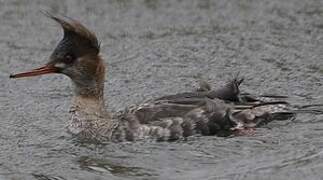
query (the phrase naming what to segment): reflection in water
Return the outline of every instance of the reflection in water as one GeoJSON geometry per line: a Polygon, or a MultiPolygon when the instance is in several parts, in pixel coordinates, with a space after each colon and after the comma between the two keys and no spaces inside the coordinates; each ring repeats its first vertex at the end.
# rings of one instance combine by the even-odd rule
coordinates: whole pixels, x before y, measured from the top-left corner
{"type": "Polygon", "coordinates": [[[112,175],[124,177],[132,177],[136,176],[145,177],[149,177],[154,176],[154,175],[151,170],[146,169],[139,167],[129,167],[121,165],[118,163],[111,162],[110,160],[104,159],[98,159],[85,156],[83,156],[79,158],[77,162],[78,162],[81,169],[103,173],[111,173],[112,175]]]}
{"type": "Polygon", "coordinates": [[[292,121],[274,121],[257,130],[254,136],[226,138],[204,137],[191,137],[187,142],[162,143],[140,142],[125,144],[98,145],[89,143],[81,143],[69,138],[64,129],[70,103],[70,88],[68,78],[60,76],[36,78],[14,82],[8,79],[9,71],[27,69],[46,60],[59,35],[57,31],[59,27],[40,14],[39,10],[44,10],[73,17],[90,27],[102,41],[102,51],[105,61],[109,65],[106,91],[109,100],[108,107],[112,110],[121,109],[151,97],[180,92],[191,87],[197,76],[220,85],[238,70],[246,79],[243,89],[250,93],[288,95],[293,104],[321,104],[323,100],[323,50],[323,10],[320,0],[296,0],[292,1],[270,0],[256,1],[199,0],[96,0],[42,1],[0,0],[0,55],[0,115],[1,119],[0,132],[0,179],[73,180],[150,179],[249,179],[323,179],[322,171],[323,163],[323,117],[320,113],[323,109],[319,107],[312,107],[307,109],[317,114],[301,114],[292,121]]]}
{"type": "Polygon", "coordinates": [[[52,176],[41,174],[35,174],[33,173],[32,175],[35,179],[40,180],[67,180],[63,178],[58,176],[52,176]]]}

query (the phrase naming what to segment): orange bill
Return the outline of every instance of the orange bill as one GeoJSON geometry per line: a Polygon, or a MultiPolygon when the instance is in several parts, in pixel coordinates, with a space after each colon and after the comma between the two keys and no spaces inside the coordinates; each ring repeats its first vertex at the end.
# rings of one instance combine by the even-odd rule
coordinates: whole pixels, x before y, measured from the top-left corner
{"type": "Polygon", "coordinates": [[[45,65],[45,66],[35,69],[34,69],[30,71],[16,74],[12,74],[11,73],[10,78],[15,78],[28,77],[41,75],[46,74],[53,73],[57,73],[58,71],[58,70],[55,66],[51,65],[45,65]]]}

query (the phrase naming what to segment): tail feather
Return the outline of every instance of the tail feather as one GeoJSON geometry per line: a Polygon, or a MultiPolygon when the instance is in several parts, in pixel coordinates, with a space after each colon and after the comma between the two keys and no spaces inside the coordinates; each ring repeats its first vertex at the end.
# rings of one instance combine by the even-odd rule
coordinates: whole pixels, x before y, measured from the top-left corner
{"type": "Polygon", "coordinates": [[[294,118],[298,114],[302,113],[319,114],[323,114],[323,104],[316,104],[310,105],[296,106],[292,105],[285,101],[274,101],[270,102],[259,102],[252,104],[252,103],[233,105],[233,115],[234,121],[241,123],[246,127],[258,127],[262,125],[266,124],[274,120],[285,120],[294,118]]]}
{"type": "Polygon", "coordinates": [[[255,96],[245,93],[240,93],[239,86],[243,80],[242,78],[236,78],[223,87],[216,90],[211,90],[209,84],[204,84],[200,91],[196,92],[190,92],[166,96],[152,100],[123,114],[126,126],[126,130],[125,137],[129,139],[140,139],[146,137],[153,137],[159,140],[175,140],[184,137],[190,136],[197,133],[204,135],[215,135],[224,136],[229,135],[236,130],[258,127],[268,123],[274,120],[285,120],[294,118],[297,113],[308,113],[323,114],[323,104],[318,104],[297,106],[289,104],[287,100],[288,96],[276,95],[263,95],[255,96]]]}
{"type": "Polygon", "coordinates": [[[309,109],[308,107],[306,108],[299,108],[292,111],[292,112],[297,113],[302,113],[317,114],[323,114],[323,109],[309,109]]]}

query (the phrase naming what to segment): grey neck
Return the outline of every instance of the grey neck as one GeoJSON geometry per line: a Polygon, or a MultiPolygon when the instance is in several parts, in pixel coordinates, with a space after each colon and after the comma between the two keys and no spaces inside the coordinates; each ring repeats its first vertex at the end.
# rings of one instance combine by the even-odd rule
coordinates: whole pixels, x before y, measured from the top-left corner
{"type": "Polygon", "coordinates": [[[73,81],[74,87],[74,96],[77,97],[87,99],[92,99],[93,101],[97,101],[98,105],[103,107],[104,109],[104,82],[94,81],[96,80],[87,81],[85,84],[83,79],[83,83],[81,83],[73,81]]]}
{"type": "Polygon", "coordinates": [[[85,111],[88,113],[97,113],[102,115],[107,113],[106,112],[106,111],[104,99],[104,92],[103,94],[104,88],[104,82],[94,81],[94,80],[90,82],[85,83],[87,85],[74,82],[74,94],[72,107],[77,107],[78,111],[85,111]]]}
{"type": "Polygon", "coordinates": [[[93,86],[97,88],[97,89],[84,88],[76,85],[75,83],[75,94],[72,100],[72,105],[70,110],[71,116],[70,122],[68,126],[69,131],[73,134],[82,136],[86,138],[94,139],[100,137],[111,137],[111,132],[110,131],[115,124],[112,120],[110,113],[106,111],[104,104],[103,93],[103,85],[99,86],[93,86]]]}
{"type": "Polygon", "coordinates": [[[83,88],[76,86],[75,94],[72,101],[72,105],[70,110],[71,116],[70,122],[67,127],[72,134],[77,135],[83,138],[90,139],[101,140],[107,140],[111,139],[114,126],[117,124],[111,117],[110,113],[106,111],[104,104],[103,93],[97,93],[99,92],[103,92],[103,86],[98,89],[93,90],[88,88],[83,88]]]}

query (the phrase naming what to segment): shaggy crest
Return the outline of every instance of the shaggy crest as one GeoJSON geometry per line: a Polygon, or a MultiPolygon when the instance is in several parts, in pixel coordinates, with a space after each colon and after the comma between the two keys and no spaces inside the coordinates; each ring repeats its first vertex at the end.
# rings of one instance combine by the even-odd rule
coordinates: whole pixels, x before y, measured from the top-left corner
{"type": "Polygon", "coordinates": [[[59,17],[55,15],[53,15],[48,12],[43,12],[45,15],[60,24],[64,31],[64,36],[59,45],[58,44],[58,48],[60,44],[64,45],[68,44],[73,47],[74,47],[74,51],[78,54],[88,54],[86,53],[94,54],[98,54],[100,50],[100,45],[96,36],[93,32],[89,30],[83,25],[78,21],[68,17],[59,17]]]}

